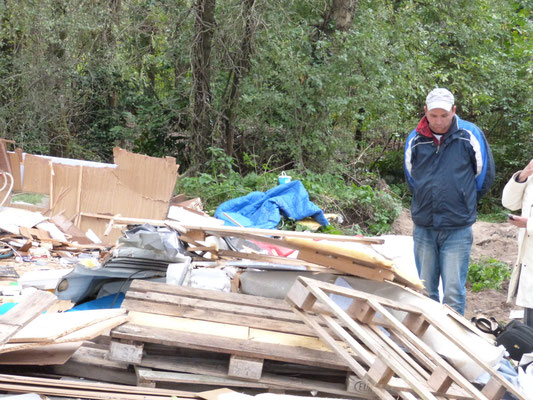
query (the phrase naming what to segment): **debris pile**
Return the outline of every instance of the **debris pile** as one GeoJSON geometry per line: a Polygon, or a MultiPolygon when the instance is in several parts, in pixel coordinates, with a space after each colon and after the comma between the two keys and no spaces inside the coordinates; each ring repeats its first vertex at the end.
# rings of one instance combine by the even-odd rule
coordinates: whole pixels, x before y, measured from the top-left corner
{"type": "Polygon", "coordinates": [[[529,398],[497,370],[505,351],[460,315],[420,294],[423,287],[413,265],[410,237],[386,236],[376,238],[287,231],[238,226],[238,208],[228,208],[223,221],[203,213],[200,199],[171,198],[177,174],[176,160],[147,157],[115,149],[115,164],[103,165],[11,152],[0,146],[0,167],[8,168],[15,184],[0,195],[8,199],[0,210],[0,241],[5,249],[0,253],[2,302],[0,313],[0,391],[93,399],[152,399],[173,398],[232,399],[260,397],[263,392],[359,399],[500,399],[511,395],[520,400],[529,398]],[[40,194],[35,204],[21,204],[21,194],[40,194]]]}

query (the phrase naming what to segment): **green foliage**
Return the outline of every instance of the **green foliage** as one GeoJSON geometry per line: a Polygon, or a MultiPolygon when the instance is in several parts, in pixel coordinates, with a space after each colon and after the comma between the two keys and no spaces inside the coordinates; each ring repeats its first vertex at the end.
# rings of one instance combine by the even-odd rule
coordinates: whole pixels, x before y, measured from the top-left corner
{"type": "Polygon", "coordinates": [[[202,165],[192,165],[194,77],[191,56],[196,37],[194,27],[196,16],[192,1],[132,0],[105,2],[86,2],[78,0],[19,1],[0,4],[0,126],[2,137],[13,139],[28,152],[112,162],[112,147],[118,146],[156,156],[175,155],[182,173],[189,171],[215,191],[194,189],[208,197],[210,205],[257,188],[264,190],[276,184],[276,172],[285,169],[297,170],[310,186],[317,201],[334,210],[342,209],[353,230],[385,231],[392,218],[397,197],[406,205],[410,199],[403,182],[403,141],[421,117],[425,94],[436,85],[450,88],[456,95],[459,115],[477,124],[485,131],[496,159],[497,173],[494,189],[482,200],[480,212],[493,213],[500,209],[499,198],[506,180],[529,161],[533,152],[531,111],[533,107],[532,85],[533,77],[531,0],[451,0],[447,2],[387,1],[358,1],[350,30],[335,31],[335,21],[329,20],[334,2],[307,0],[257,2],[247,16],[240,0],[216,0],[216,24],[212,43],[209,76],[210,135],[203,150],[210,160],[202,165]],[[226,149],[223,129],[237,60],[241,54],[248,20],[253,21],[252,51],[245,74],[238,82],[238,93],[232,105],[234,143],[226,149]],[[308,172],[339,177],[339,186],[353,182],[355,188],[341,189],[331,182],[315,182],[308,172]],[[391,192],[373,190],[381,175],[391,186],[391,192]],[[335,189],[340,195],[332,201],[319,187],[335,189]],[[363,211],[349,204],[372,204],[363,211]]]}
{"type": "Polygon", "coordinates": [[[472,290],[476,292],[486,289],[500,289],[503,282],[510,278],[510,269],[508,265],[493,258],[486,259],[482,259],[476,263],[470,265],[468,273],[467,280],[472,286],[472,290]]]}
{"type": "MultiPolygon", "coordinates": [[[[354,184],[347,184],[340,178],[330,174],[319,174],[308,171],[301,173],[294,171],[286,171],[295,180],[300,180],[308,192],[311,200],[327,213],[341,214],[344,222],[342,229],[346,232],[362,233],[375,235],[385,233],[390,229],[390,225],[399,214],[401,210],[401,204],[393,194],[383,191],[372,189],[371,185],[358,186],[354,184]]],[[[179,179],[176,189],[176,193],[181,193],[194,197],[199,197],[203,200],[205,209],[213,213],[217,206],[227,200],[245,195],[253,191],[265,192],[278,184],[277,179],[278,174],[270,172],[259,175],[253,172],[242,177],[231,169],[233,161],[223,156],[221,163],[213,163],[226,172],[222,173],[220,169],[214,169],[211,174],[203,173],[196,177],[186,177],[179,179]]],[[[295,230],[300,229],[295,221],[284,220],[285,229],[295,230]]],[[[336,231],[336,227],[330,227],[328,232],[336,231]]],[[[216,149],[211,151],[218,152],[222,157],[223,153],[216,149]]]]}

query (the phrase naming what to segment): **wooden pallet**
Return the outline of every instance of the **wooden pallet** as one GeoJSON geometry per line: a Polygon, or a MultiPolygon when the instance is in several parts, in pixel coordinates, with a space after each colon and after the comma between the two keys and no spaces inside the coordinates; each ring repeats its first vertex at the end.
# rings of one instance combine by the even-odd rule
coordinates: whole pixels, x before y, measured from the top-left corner
{"type": "Polygon", "coordinates": [[[487,365],[460,342],[449,334],[445,325],[420,309],[354,290],[306,278],[299,277],[287,295],[287,300],[295,306],[294,310],[346,362],[358,377],[367,383],[372,391],[380,398],[389,400],[398,395],[404,398],[437,399],[461,399],[498,400],[508,391],[521,400],[526,399],[513,385],[487,365]],[[476,388],[452,366],[420,339],[429,326],[434,327],[488,373],[491,378],[481,391],[476,388]],[[307,314],[311,311],[316,311],[316,304],[325,307],[344,324],[346,329],[330,316],[322,313],[321,318],[335,334],[331,334],[307,314]],[[350,306],[346,312],[330,299],[329,294],[336,294],[353,299],[350,306]],[[391,309],[407,313],[404,320],[400,321],[390,313],[391,309]],[[352,355],[338,344],[340,338],[352,350],[352,355]],[[353,354],[357,354],[362,362],[355,359],[353,354]]]}
{"type": "Polygon", "coordinates": [[[191,375],[203,375],[204,383],[225,381],[228,386],[283,388],[294,390],[312,390],[352,397],[373,397],[359,378],[355,378],[340,358],[323,343],[310,328],[306,326],[283,300],[175,286],[141,280],[132,282],[122,306],[128,310],[130,321],[112,330],[108,359],[138,366],[139,383],[150,384],[157,382],[198,382],[202,379],[191,375]],[[267,371],[264,363],[271,361],[328,369],[341,376],[340,382],[331,385],[327,380],[297,378],[267,371]],[[151,354],[150,348],[156,345],[163,345],[169,354],[174,349],[198,350],[210,355],[194,360],[174,356],[170,359],[151,354]],[[219,360],[215,366],[210,358],[219,360]]]}
{"type": "Polygon", "coordinates": [[[207,385],[227,387],[240,387],[266,389],[271,390],[304,391],[308,392],[314,390],[318,392],[365,399],[375,399],[373,393],[358,379],[344,371],[323,369],[294,364],[272,363],[267,360],[260,360],[253,358],[230,355],[219,357],[211,357],[209,352],[198,354],[193,357],[176,355],[150,355],[150,350],[145,347],[145,353],[140,364],[136,366],[138,385],[147,385],[153,387],[159,382],[174,383],[193,383],[207,385]]]}

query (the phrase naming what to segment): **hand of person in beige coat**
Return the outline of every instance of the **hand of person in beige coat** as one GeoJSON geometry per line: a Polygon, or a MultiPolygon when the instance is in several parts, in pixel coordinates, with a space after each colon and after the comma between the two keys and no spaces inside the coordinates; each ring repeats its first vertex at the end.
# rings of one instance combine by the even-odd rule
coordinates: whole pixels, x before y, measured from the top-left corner
{"type": "Polygon", "coordinates": [[[525,182],[529,176],[533,175],[533,158],[526,167],[522,170],[518,176],[518,182],[525,182]]]}
{"type": "MultiPolygon", "coordinates": [[[[517,181],[521,183],[525,182],[528,178],[528,177],[533,175],[533,158],[524,169],[520,173],[517,177],[517,181]]],[[[523,217],[519,216],[508,217],[508,222],[517,227],[522,228],[526,228],[527,224],[528,218],[523,217]]]]}

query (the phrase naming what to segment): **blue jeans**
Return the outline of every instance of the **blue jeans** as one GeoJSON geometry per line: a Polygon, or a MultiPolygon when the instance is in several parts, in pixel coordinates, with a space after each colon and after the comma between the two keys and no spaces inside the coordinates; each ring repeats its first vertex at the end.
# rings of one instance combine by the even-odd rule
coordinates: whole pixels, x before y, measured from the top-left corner
{"type": "Polygon", "coordinates": [[[464,316],[466,292],[465,286],[468,272],[471,248],[473,241],[472,227],[456,229],[431,229],[414,225],[414,245],[415,261],[419,276],[432,299],[439,301],[439,280],[442,279],[443,297],[443,303],[447,304],[459,313],[464,316]]]}

